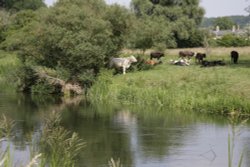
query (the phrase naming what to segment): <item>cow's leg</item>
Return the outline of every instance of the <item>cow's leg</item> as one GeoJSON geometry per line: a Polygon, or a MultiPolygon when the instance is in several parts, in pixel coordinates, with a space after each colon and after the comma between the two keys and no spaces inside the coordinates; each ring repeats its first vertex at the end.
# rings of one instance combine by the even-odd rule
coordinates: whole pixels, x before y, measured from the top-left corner
{"type": "Polygon", "coordinates": [[[126,74],[126,68],[127,67],[123,66],[123,74],[126,74]]]}

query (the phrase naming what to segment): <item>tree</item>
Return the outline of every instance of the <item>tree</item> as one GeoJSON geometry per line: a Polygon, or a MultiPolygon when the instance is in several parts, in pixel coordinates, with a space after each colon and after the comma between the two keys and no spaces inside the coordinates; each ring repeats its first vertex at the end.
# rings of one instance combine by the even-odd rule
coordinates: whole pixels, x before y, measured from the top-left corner
{"type": "Polygon", "coordinates": [[[41,7],[45,7],[46,6],[43,0],[4,0],[0,2],[0,8],[4,8],[8,10],[15,10],[17,11],[27,9],[36,10],[41,7]]]}
{"type": "Polygon", "coordinates": [[[116,55],[117,51],[123,46],[123,37],[128,28],[126,20],[125,20],[129,14],[124,9],[117,6],[108,7],[103,0],[60,0],[52,8],[44,8],[36,12],[36,17],[30,22],[25,22],[24,26],[21,27],[18,32],[11,34],[6,42],[6,48],[18,50],[21,58],[25,64],[32,64],[32,66],[41,66],[52,69],[57,71],[58,77],[63,77],[67,81],[75,82],[83,85],[92,81],[93,78],[105,64],[110,57],[116,55]],[[117,19],[112,15],[116,13],[117,19]]]}
{"type": "MultiPolygon", "coordinates": [[[[199,6],[199,0],[145,0],[132,0],[132,6],[133,10],[138,18],[143,18],[147,17],[152,20],[152,23],[153,24],[160,24],[158,23],[153,23],[155,21],[159,18],[163,18],[163,22],[167,25],[169,34],[171,39],[176,39],[177,47],[183,45],[180,41],[185,40],[192,38],[192,36],[190,36],[191,32],[196,31],[193,29],[197,29],[202,20],[204,13],[204,9],[199,6]]],[[[189,47],[188,42],[185,47],[189,47]]]]}
{"type": "Polygon", "coordinates": [[[232,26],[236,24],[228,17],[219,17],[215,19],[213,23],[214,27],[219,26],[221,30],[227,30],[232,29],[232,26]]]}

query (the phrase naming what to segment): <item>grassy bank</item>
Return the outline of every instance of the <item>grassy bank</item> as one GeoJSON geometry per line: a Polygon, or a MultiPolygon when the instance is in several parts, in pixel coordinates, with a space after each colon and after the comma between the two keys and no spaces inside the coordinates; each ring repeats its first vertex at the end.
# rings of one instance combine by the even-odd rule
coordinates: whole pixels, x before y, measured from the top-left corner
{"type": "MultiPolygon", "coordinates": [[[[203,68],[193,62],[191,66],[177,66],[169,64],[169,59],[177,59],[179,49],[165,51],[166,55],[163,60],[163,64],[156,66],[153,70],[132,72],[125,75],[117,75],[113,76],[109,70],[101,74],[97,83],[92,88],[90,94],[92,100],[98,102],[102,101],[106,103],[113,102],[117,102],[125,104],[138,106],[142,108],[147,108],[151,107],[154,109],[180,111],[193,111],[211,113],[232,114],[239,113],[249,115],[250,111],[250,56],[246,48],[218,48],[214,49],[210,49],[210,53],[207,59],[210,60],[224,60],[227,64],[223,66],[203,68]],[[231,49],[235,49],[239,51],[240,55],[240,59],[239,64],[236,65],[230,64],[230,59],[229,54],[231,49]]],[[[203,52],[205,51],[198,48],[194,50],[203,52]]],[[[144,58],[148,58],[147,54],[144,58]]]]}

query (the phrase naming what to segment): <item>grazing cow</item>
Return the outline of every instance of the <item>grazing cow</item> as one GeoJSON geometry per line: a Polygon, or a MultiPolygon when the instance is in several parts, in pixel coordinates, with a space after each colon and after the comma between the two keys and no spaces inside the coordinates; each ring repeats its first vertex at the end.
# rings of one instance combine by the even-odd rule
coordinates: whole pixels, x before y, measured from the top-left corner
{"type": "Polygon", "coordinates": [[[153,60],[151,59],[156,58],[158,60],[162,57],[164,57],[164,53],[159,51],[155,51],[157,52],[151,52],[150,55],[150,60],[153,60]]]}
{"type": "Polygon", "coordinates": [[[179,57],[182,58],[186,58],[190,59],[196,54],[194,52],[190,51],[180,51],[179,53],[179,57]]]}
{"type": "Polygon", "coordinates": [[[195,56],[196,62],[198,62],[199,64],[204,60],[202,59],[206,58],[206,54],[204,53],[197,53],[195,56]]]}
{"type": "Polygon", "coordinates": [[[231,62],[234,62],[232,63],[237,64],[238,63],[238,59],[239,55],[237,51],[231,51],[231,62]]]}
{"type": "Polygon", "coordinates": [[[201,63],[201,67],[205,67],[218,66],[224,66],[225,64],[222,60],[218,60],[210,61],[203,60],[201,63]]]}
{"type": "Polygon", "coordinates": [[[128,69],[132,63],[137,62],[137,59],[133,56],[129,56],[131,57],[117,58],[112,58],[110,61],[110,68],[113,67],[117,68],[121,68],[122,66],[123,74],[126,74],[126,69],[128,69]]]}

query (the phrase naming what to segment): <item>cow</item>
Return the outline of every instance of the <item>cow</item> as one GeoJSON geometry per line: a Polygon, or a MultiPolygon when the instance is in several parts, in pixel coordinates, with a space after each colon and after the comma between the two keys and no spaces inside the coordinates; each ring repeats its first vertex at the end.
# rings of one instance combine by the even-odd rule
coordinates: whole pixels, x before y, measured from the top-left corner
{"type": "Polygon", "coordinates": [[[204,60],[202,59],[206,58],[206,54],[204,53],[197,53],[195,56],[196,63],[197,61],[199,64],[204,60]]]}
{"type": "Polygon", "coordinates": [[[180,51],[179,53],[179,57],[182,58],[186,58],[191,59],[195,54],[195,52],[189,51],[180,51]]]}
{"type": "Polygon", "coordinates": [[[137,60],[133,55],[129,57],[119,58],[111,58],[109,65],[110,68],[114,67],[117,68],[122,68],[123,72],[123,74],[126,74],[126,69],[128,69],[131,65],[133,63],[137,62],[137,60]]]}
{"type": "Polygon", "coordinates": [[[170,63],[170,64],[184,66],[189,66],[190,64],[190,59],[182,58],[181,58],[177,60],[172,60],[171,58],[170,63]]]}
{"type": "Polygon", "coordinates": [[[233,50],[232,52],[231,50],[231,62],[234,62],[232,63],[236,64],[238,63],[239,53],[238,52],[233,50]]]}
{"type": "Polygon", "coordinates": [[[153,60],[151,59],[156,58],[158,60],[162,57],[164,57],[164,53],[159,51],[154,51],[156,52],[151,52],[150,55],[150,60],[153,60]]]}
{"type": "Polygon", "coordinates": [[[216,60],[210,61],[202,60],[201,65],[201,67],[205,67],[220,66],[224,66],[225,65],[224,61],[220,60],[216,60]]]}

